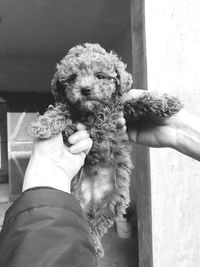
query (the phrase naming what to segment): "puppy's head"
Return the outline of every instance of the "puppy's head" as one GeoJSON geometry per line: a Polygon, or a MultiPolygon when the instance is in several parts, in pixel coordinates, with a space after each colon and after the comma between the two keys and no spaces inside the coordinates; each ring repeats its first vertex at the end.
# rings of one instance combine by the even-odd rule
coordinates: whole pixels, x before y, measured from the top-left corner
{"type": "Polygon", "coordinates": [[[107,52],[99,45],[86,43],[86,44],[73,47],[65,57],[57,65],[57,71],[54,76],[52,82],[52,92],[57,103],[58,102],[63,102],[68,101],[73,105],[77,105],[80,109],[93,110],[100,103],[106,104],[110,102],[113,96],[120,96],[131,89],[132,81],[132,77],[126,70],[126,65],[119,59],[117,55],[112,52],[107,52]]]}

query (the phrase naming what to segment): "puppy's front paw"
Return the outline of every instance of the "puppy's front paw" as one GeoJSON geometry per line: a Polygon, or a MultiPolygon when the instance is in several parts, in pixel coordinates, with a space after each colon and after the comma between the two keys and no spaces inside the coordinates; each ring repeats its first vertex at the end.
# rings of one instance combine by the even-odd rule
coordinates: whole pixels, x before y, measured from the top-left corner
{"type": "Polygon", "coordinates": [[[169,117],[175,114],[180,111],[183,107],[183,103],[176,97],[167,95],[168,94],[164,94],[162,97],[165,104],[164,114],[167,117],[169,117]]]}
{"type": "Polygon", "coordinates": [[[183,106],[183,105],[179,99],[175,97],[167,95],[168,94],[159,95],[156,93],[148,92],[144,92],[142,95],[135,99],[132,99],[128,101],[124,104],[124,110],[125,118],[129,121],[137,120],[137,119],[142,117],[145,118],[167,118],[177,113],[183,106]]]}
{"type": "Polygon", "coordinates": [[[52,135],[52,131],[49,123],[48,122],[47,118],[42,118],[41,119],[42,115],[38,120],[37,122],[33,123],[29,129],[30,134],[34,137],[37,137],[43,139],[47,139],[51,137],[52,135]]]}

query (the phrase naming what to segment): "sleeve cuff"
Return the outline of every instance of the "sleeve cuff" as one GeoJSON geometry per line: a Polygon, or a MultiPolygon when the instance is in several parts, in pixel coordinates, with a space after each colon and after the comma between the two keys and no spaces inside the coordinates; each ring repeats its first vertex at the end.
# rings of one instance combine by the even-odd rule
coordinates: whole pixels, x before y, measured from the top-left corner
{"type": "Polygon", "coordinates": [[[85,218],[85,216],[80,205],[76,199],[71,195],[60,190],[55,189],[50,187],[36,187],[27,190],[23,192],[19,198],[11,205],[7,211],[5,216],[4,223],[10,219],[10,218],[15,216],[27,210],[29,210],[36,207],[48,206],[49,207],[57,207],[65,209],[69,211],[75,212],[79,217],[84,218],[85,218]]]}

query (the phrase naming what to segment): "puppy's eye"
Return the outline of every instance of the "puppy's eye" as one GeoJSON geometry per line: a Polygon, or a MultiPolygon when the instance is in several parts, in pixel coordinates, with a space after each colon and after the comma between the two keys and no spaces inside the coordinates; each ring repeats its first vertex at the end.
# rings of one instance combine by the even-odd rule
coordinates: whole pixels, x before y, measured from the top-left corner
{"type": "Polygon", "coordinates": [[[77,75],[75,74],[73,74],[70,76],[69,77],[67,80],[68,83],[73,83],[76,79],[77,75]]]}
{"type": "Polygon", "coordinates": [[[101,74],[96,74],[96,77],[99,79],[103,79],[107,78],[105,75],[101,74]]]}

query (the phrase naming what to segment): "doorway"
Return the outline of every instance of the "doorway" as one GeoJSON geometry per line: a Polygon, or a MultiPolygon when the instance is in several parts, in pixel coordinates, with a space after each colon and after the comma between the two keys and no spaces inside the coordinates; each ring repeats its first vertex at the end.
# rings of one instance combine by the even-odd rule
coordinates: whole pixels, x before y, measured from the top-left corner
{"type": "MultiPolygon", "coordinates": [[[[42,0],[34,0],[30,1],[22,0],[7,0],[0,2],[0,76],[0,95],[4,96],[8,104],[7,108],[8,116],[9,142],[11,150],[8,164],[9,168],[9,180],[11,195],[15,197],[20,193],[23,176],[29,156],[30,146],[32,141],[27,137],[25,124],[35,118],[40,105],[37,99],[51,99],[49,91],[51,80],[54,72],[56,63],[66,54],[69,49],[75,45],[87,42],[98,43],[107,50],[114,50],[127,65],[127,70],[133,74],[134,88],[146,88],[144,21],[143,10],[145,1],[135,0],[126,1],[122,0],[60,0],[59,3],[53,0],[46,1],[42,0]],[[14,135],[17,126],[21,131],[14,135]]],[[[137,203],[138,222],[134,222],[132,239],[126,240],[117,238],[115,227],[103,238],[106,257],[99,261],[99,267],[115,266],[132,267],[152,266],[151,257],[151,223],[150,200],[149,165],[148,150],[141,147],[135,147],[132,157],[135,168],[131,183],[131,199],[137,203]]],[[[41,101],[42,109],[46,108],[50,100],[41,101]]]]}

